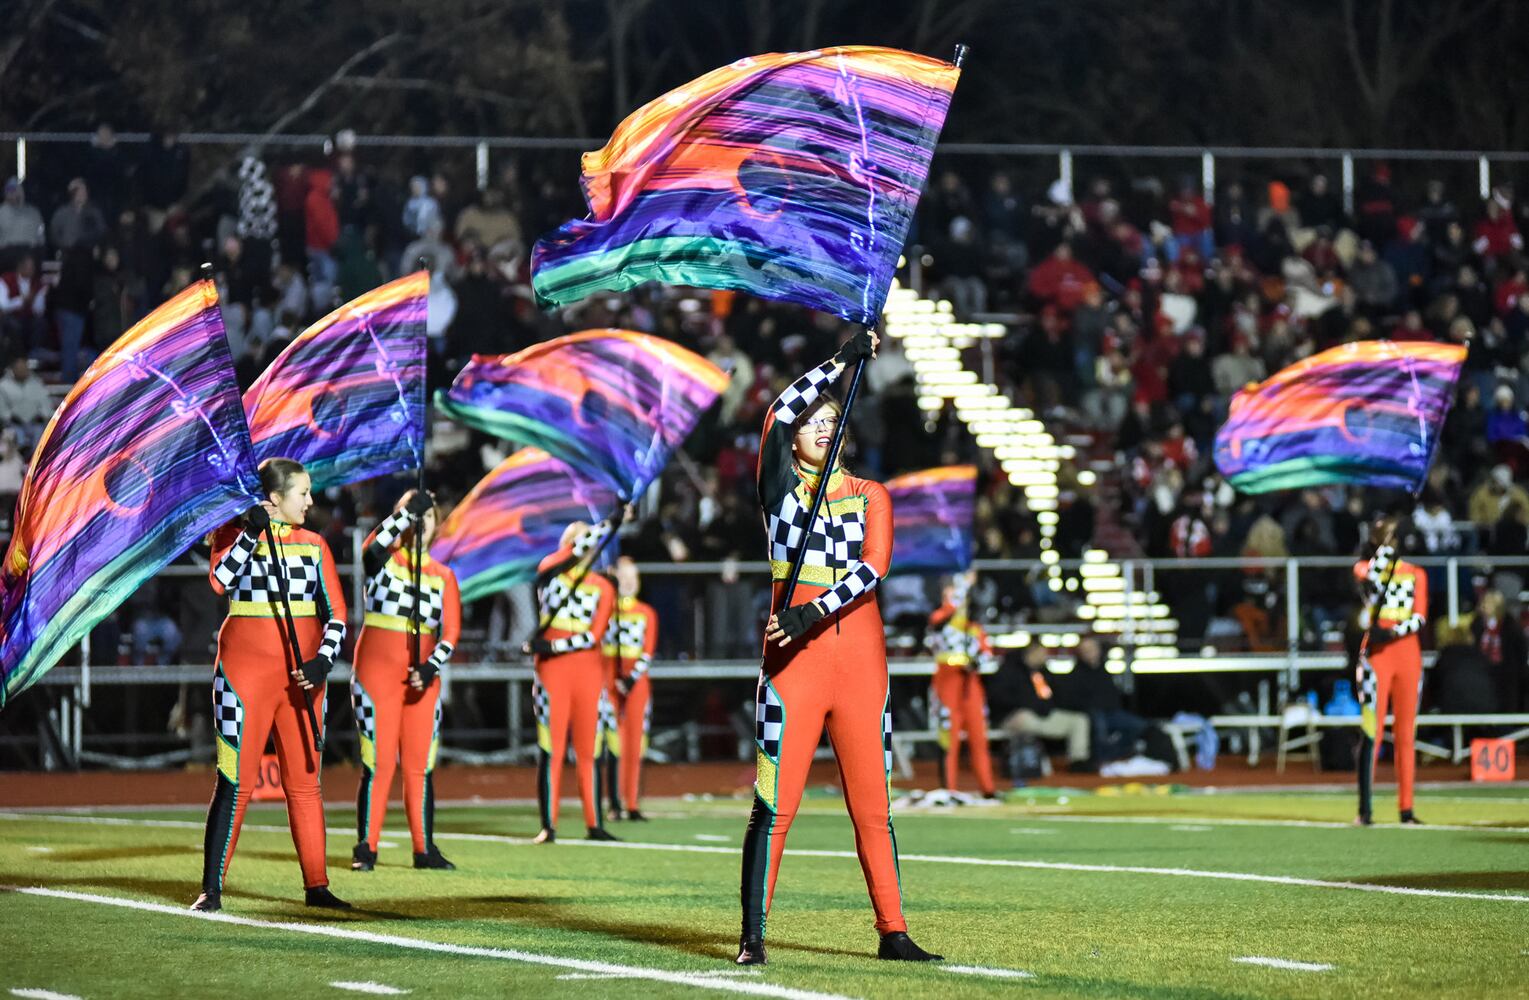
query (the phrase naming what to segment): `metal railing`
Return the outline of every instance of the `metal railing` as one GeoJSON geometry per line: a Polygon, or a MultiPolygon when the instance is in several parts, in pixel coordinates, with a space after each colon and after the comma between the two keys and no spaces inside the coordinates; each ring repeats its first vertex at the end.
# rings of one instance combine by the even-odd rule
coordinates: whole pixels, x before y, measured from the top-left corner
{"type": "MultiPolygon", "coordinates": [[[[1257,687],[1260,704],[1273,696],[1282,702],[1311,676],[1342,670],[1349,664],[1342,628],[1358,603],[1351,587],[1353,558],[1239,558],[1191,560],[1125,560],[1118,563],[1123,598],[1118,630],[1102,636],[1114,645],[1106,666],[1125,686],[1160,684],[1189,673],[1243,674],[1257,687]],[[1259,641],[1227,632],[1228,614],[1210,614],[1214,628],[1196,634],[1185,619],[1186,602],[1214,587],[1248,583],[1277,628],[1259,641]],[[1153,640],[1153,623],[1162,620],[1162,608],[1177,617],[1178,645],[1166,648],[1153,640]],[[1328,605],[1337,580],[1348,585],[1348,598],[1328,605]]],[[[747,697],[758,669],[757,637],[768,595],[769,563],[641,564],[645,593],[681,630],[655,664],[655,744],[676,746],[681,756],[695,756],[703,729],[695,708],[708,689],[728,691],[727,705],[747,697]],[[719,587],[742,588],[758,612],[741,625],[748,640],[744,654],[711,650],[710,592],[719,587]],[[723,571],[736,572],[737,584],[722,584],[723,571]]],[[[65,759],[122,766],[171,764],[198,756],[194,740],[165,731],[113,726],[114,717],[131,698],[148,699],[150,689],[184,686],[195,703],[213,668],[190,646],[184,663],[133,666],[125,642],[115,657],[84,648],[79,662],[57,666],[40,683],[53,702],[47,708],[65,759]]],[[[529,663],[487,634],[485,601],[466,609],[464,639],[446,675],[447,716],[443,744],[472,760],[517,759],[535,744],[528,686],[534,677],[529,663]]],[[[1100,564],[1082,560],[976,560],[980,593],[999,602],[978,612],[1001,651],[1041,644],[1054,670],[1067,670],[1088,623],[1050,624],[1046,607],[1004,607],[1032,596],[1029,590],[1057,566],[1065,579],[1082,581],[1085,568],[1100,564]]],[[[923,623],[938,597],[937,579],[893,576],[880,594],[888,626],[889,669],[903,701],[922,698],[922,680],[933,672],[933,662],[921,644],[923,623]]],[[[1460,627],[1467,612],[1472,576],[1487,573],[1520,586],[1529,575],[1529,558],[1457,555],[1408,557],[1428,573],[1435,626],[1460,627]]],[[[350,532],[351,550],[340,556],[355,625],[362,606],[361,531],[350,532]]],[[[0,716],[0,747],[41,747],[45,735],[11,726],[0,716]]],[[[205,588],[206,568],[177,564],[160,576],[181,586],[205,588]]],[[[343,747],[352,738],[345,707],[331,709],[332,741],[343,747]]],[[[1064,587],[1061,599],[1075,600],[1082,591],[1064,587]]],[[[349,704],[340,687],[332,706],[349,704]]],[[[347,670],[341,669],[332,682],[347,684],[347,670]]],[[[1056,597],[1049,586],[1033,588],[1056,597]]]]}
{"type": "MultiPolygon", "coordinates": [[[[1072,194],[1078,158],[1115,159],[1132,158],[1197,161],[1205,197],[1213,204],[1221,160],[1329,161],[1338,166],[1345,212],[1353,213],[1357,161],[1403,161],[1474,164],[1480,198],[1487,199],[1492,191],[1492,164],[1529,163],[1529,152],[1512,150],[1434,150],[1375,148],[1168,146],[1029,143],[943,142],[936,148],[936,156],[974,156],[1056,160],[1056,176],[1072,194]]],[[[478,189],[487,188],[491,175],[491,156],[495,152],[585,151],[604,146],[605,138],[587,137],[355,135],[357,149],[435,149],[472,150],[478,189]]],[[[192,132],[177,134],[180,143],[242,149],[275,147],[302,150],[322,150],[333,139],[332,135],[312,133],[242,133],[192,132]]],[[[86,144],[94,137],[89,132],[30,132],[0,131],[0,141],[13,144],[15,175],[25,180],[28,168],[29,148],[32,144],[86,144]]],[[[150,133],[129,132],[116,134],[118,143],[145,144],[153,138],[150,133]]]]}

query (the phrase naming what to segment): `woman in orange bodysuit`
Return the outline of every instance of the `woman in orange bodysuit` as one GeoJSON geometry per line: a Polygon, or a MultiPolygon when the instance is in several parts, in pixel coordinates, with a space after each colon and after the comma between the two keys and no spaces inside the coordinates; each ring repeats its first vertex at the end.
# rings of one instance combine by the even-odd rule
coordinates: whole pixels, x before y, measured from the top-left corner
{"type": "Polygon", "coordinates": [[[353,851],[353,870],[373,870],[395,768],[402,763],[405,802],[416,869],[452,869],[433,842],[434,797],[433,774],[439,744],[441,671],[459,638],[461,613],[458,585],[453,571],[427,554],[436,530],[437,513],[431,496],[410,490],[400,500],[393,513],[377,525],[365,543],[363,559],[368,578],[363,626],[356,644],[351,692],[359,731],[362,772],[357,798],[358,842],[353,851]],[[414,640],[413,518],[420,518],[423,525],[418,583],[421,598],[418,647],[414,640]]]}
{"type": "Polygon", "coordinates": [[[1364,622],[1370,633],[1366,650],[1369,672],[1361,662],[1358,681],[1375,713],[1375,739],[1367,759],[1360,760],[1360,810],[1355,823],[1368,826],[1371,822],[1369,786],[1384,734],[1387,713],[1394,713],[1393,739],[1398,789],[1399,821],[1403,824],[1419,824],[1414,812],[1415,732],[1422,678],[1422,655],[1420,633],[1428,615],[1428,582],[1426,573],[1416,565],[1398,559],[1394,542],[1396,523],[1388,518],[1377,524],[1377,545],[1373,558],[1355,564],[1353,573],[1368,603],[1377,606],[1374,623],[1364,622]]]}
{"type": "Polygon", "coordinates": [[[534,696],[538,730],[538,796],[542,828],[536,838],[537,844],[555,841],[563,763],[571,736],[587,833],[589,840],[616,840],[603,827],[597,743],[602,719],[610,715],[605,695],[605,670],[601,647],[615,603],[614,589],[605,577],[589,569],[603,540],[616,528],[610,520],[592,527],[577,521],[565,530],[560,548],[540,563],[537,579],[538,606],[545,629],[527,645],[536,658],[534,696]]]}
{"type": "Polygon", "coordinates": [[[738,964],[763,964],[765,923],[788,831],[798,806],[816,747],[826,726],[834,750],[881,941],[878,953],[884,959],[939,960],[913,943],[906,932],[889,798],[891,724],[884,632],[874,588],[889,570],[893,525],[890,497],[880,484],[852,476],[841,468],[830,469],[823,508],[810,526],[807,519],[841,407],[824,393],[848,365],[873,354],[876,338],[862,330],[831,359],[794,382],[773,403],[765,419],[758,463],[758,492],[765,517],[774,587],[756,703],[757,768],[754,803],[743,850],[741,897],[743,916],[738,964]],[[780,606],[794,556],[805,545],[805,562],[792,607],[780,606]]]}
{"type": "Polygon", "coordinates": [[[319,777],[320,760],[306,702],[312,699],[314,719],[323,726],[325,685],[345,633],[346,607],[332,552],[320,535],[301,527],[312,504],[309,476],[298,462],[274,457],[261,463],[259,473],[266,500],[246,513],[243,526],[230,524],[213,535],[210,579],[215,593],[229,597],[229,613],[219,633],[213,695],[218,774],[206,826],[202,893],[191,908],[204,911],[220,910],[223,882],[269,735],[273,730],[292,835],[301,866],[307,906],[349,908],[329,891],[325,862],[325,825],[319,777]]]}
{"type": "Polygon", "coordinates": [[[637,597],[642,582],[635,561],[626,555],[616,561],[617,605],[605,635],[603,651],[606,662],[607,695],[614,716],[605,734],[612,765],[608,780],[612,819],[624,819],[646,821],[639,808],[640,768],[647,746],[651,706],[651,681],[648,673],[658,637],[658,619],[654,608],[637,597]]]}
{"type": "Polygon", "coordinates": [[[936,671],[932,681],[932,721],[937,721],[945,758],[942,772],[944,788],[952,793],[957,790],[961,744],[964,736],[981,793],[990,800],[997,797],[987,731],[987,704],[980,672],[996,662],[983,627],[968,618],[967,602],[974,574],[958,574],[944,592],[942,605],[931,616],[929,623],[930,644],[935,654],[936,671]]]}

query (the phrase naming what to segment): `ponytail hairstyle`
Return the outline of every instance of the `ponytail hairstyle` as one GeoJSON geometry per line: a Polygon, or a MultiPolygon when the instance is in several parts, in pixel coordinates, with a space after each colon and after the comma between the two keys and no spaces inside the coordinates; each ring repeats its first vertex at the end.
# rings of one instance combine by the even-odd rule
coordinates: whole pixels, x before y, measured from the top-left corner
{"type": "Polygon", "coordinates": [[[287,458],[273,457],[262,461],[257,467],[262,491],[267,498],[274,493],[286,493],[296,475],[306,474],[306,470],[301,463],[287,458]]]}

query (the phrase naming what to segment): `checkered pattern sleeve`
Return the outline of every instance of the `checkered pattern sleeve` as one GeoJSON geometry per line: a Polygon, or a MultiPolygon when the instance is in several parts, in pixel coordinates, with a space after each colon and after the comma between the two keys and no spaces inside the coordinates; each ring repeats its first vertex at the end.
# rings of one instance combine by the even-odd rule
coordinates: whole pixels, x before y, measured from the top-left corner
{"type": "Polygon", "coordinates": [[[1401,564],[1412,574],[1415,582],[1412,596],[1413,610],[1411,615],[1397,626],[1394,631],[1400,637],[1419,633],[1426,621],[1428,613],[1428,581],[1425,573],[1410,564],[1401,564]]]}
{"type": "Polygon", "coordinates": [[[574,558],[581,558],[600,545],[614,531],[614,524],[612,520],[606,519],[590,527],[572,542],[572,553],[574,558]]]}
{"type": "Polygon", "coordinates": [[[337,658],[345,635],[346,627],[344,621],[331,619],[326,623],[321,641],[318,650],[317,655],[328,658],[332,661],[337,658]]]}
{"type": "Polygon", "coordinates": [[[831,614],[873,589],[889,570],[892,544],[892,509],[889,495],[880,484],[862,481],[867,501],[865,535],[861,548],[861,558],[845,566],[845,576],[832,588],[815,599],[827,614],[831,614]]]}
{"type": "Polygon", "coordinates": [[[637,661],[631,676],[634,681],[638,678],[646,674],[650,667],[655,652],[658,635],[658,621],[656,612],[650,605],[644,604],[640,606],[646,620],[643,642],[643,650],[637,661]]]}
{"type": "Polygon", "coordinates": [[[373,530],[364,543],[363,554],[364,568],[369,577],[373,577],[384,568],[391,548],[410,524],[410,515],[407,509],[400,509],[381,521],[373,530]]]}
{"type": "Polygon", "coordinates": [[[826,387],[836,381],[843,369],[836,360],[830,360],[809,371],[786,388],[771,405],[770,414],[777,422],[784,424],[794,423],[811,406],[826,387]]]}
{"type": "Polygon", "coordinates": [[[594,633],[586,631],[570,636],[551,640],[551,650],[554,655],[560,655],[565,653],[593,648],[595,644],[594,633]]]}
{"type": "Polygon", "coordinates": [[[258,537],[251,535],[248,530],[241,530],[228,545],[213,553],[210,575],[214,591],[221,596],[236,582],[242,574],[256,550],[258,543],[258,537]]]}
{"type": "Polygon", "coordinates": [[[439,640],[427,661],[437,672],[444,666],[449,659],[454,649],[454,643],[444,640],[439,640]]]}

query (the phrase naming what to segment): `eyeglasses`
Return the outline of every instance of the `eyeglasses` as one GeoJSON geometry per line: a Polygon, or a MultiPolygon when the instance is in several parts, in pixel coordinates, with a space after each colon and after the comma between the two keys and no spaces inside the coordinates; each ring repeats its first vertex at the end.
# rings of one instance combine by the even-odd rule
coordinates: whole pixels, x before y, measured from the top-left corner
{"type": "Polygon", "coordinates": [[[833,430],[838,425],[838,418],[833,416],[825,416],[798,425],[797,433],[801,433],[804,431],[814,432],[828,430],[833,430]]]}

